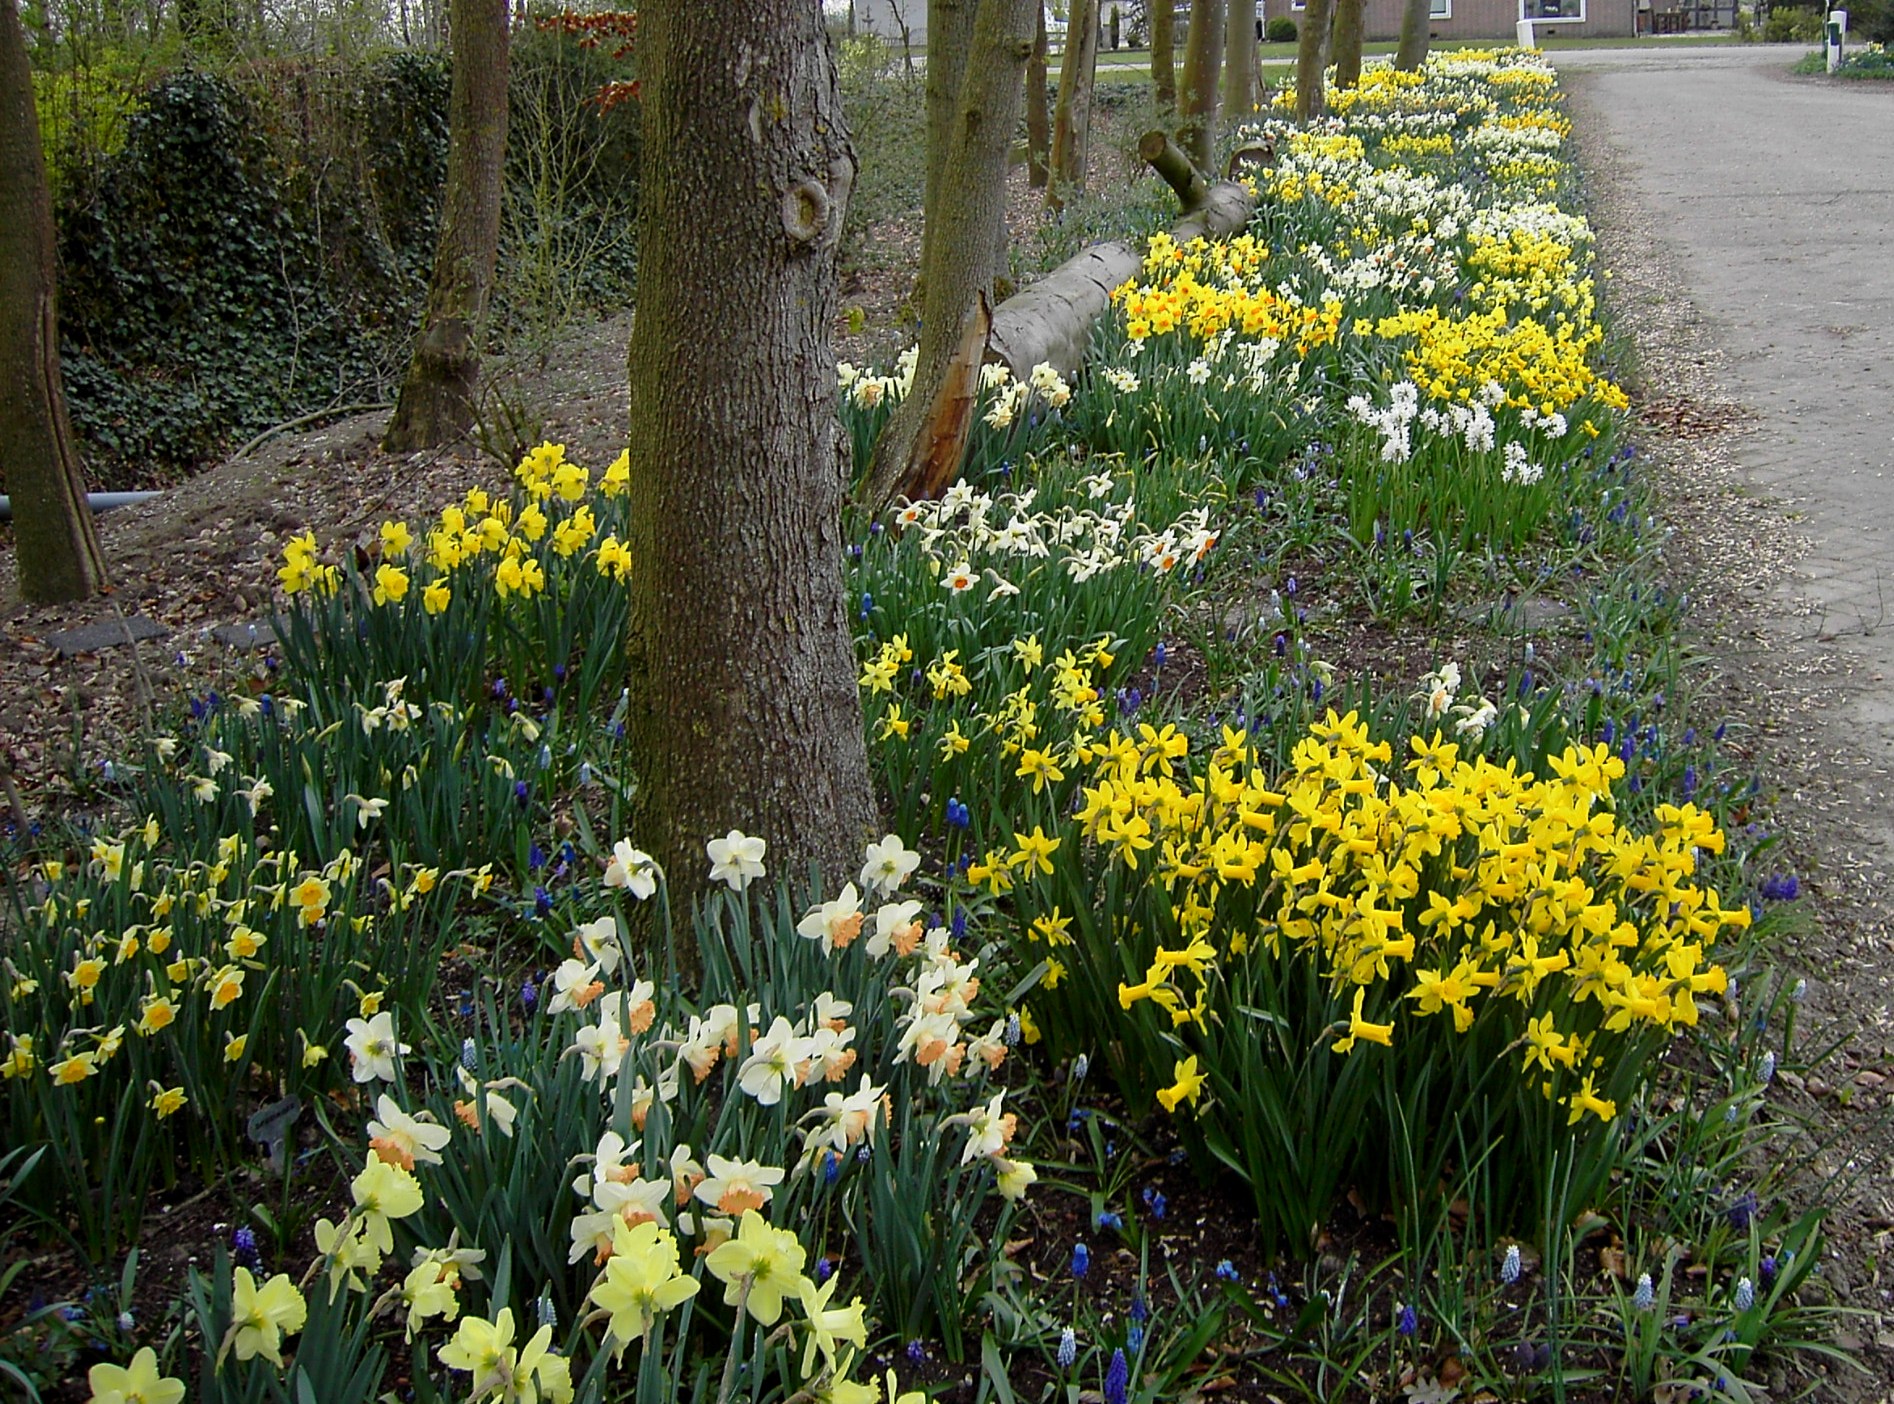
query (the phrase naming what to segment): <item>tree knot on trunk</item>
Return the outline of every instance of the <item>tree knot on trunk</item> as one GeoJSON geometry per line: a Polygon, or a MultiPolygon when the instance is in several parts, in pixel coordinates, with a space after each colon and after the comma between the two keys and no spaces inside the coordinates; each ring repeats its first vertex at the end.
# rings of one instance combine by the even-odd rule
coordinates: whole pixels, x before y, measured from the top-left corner
{"type": "Polygon", "coordinates": [[[806,176],[792,185],[783,193],[781,206],[783,226],[791,241],[799,245],[812,244],[820,238],[828,226],[832,205],[826,186],[813,177],[806,176]]]}

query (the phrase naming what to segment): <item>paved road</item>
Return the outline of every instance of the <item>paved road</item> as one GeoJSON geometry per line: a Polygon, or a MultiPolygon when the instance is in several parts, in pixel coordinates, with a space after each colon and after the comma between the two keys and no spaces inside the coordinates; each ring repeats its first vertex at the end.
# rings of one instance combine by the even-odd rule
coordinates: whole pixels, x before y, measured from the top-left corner
{"type": "MultiPolygon", "coordinates": [[[[1812,603],[1798,625],[1843,654],[1839,721],[1865,755],[1884,766],[1894,755],[1894,86],[1795,77],[1787,71],[1803,48],[1746,48],[1576,51],[1552,55],[1574,97],[1575,116],[1613,145],[1659,230],[1681,251],[1685,289],[1727,356],[1728,389],[1761,417],[1757,431],[1743,439],[1736,456],[1758,489],[1793,505],[1813,546],[1780,593],[1784,616],[1812,603]]],[[[1894,835],[1894,814],[1883,812],[1867,824],[1894,835]]]]}

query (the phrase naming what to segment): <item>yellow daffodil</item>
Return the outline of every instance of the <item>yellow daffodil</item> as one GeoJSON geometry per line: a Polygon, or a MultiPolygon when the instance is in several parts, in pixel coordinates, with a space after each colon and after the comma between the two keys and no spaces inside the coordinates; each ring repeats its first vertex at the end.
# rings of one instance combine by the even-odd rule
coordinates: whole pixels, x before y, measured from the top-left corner
{"type": "Polygon", "coordinates": [[[1176,1062],[1174,1069],[1174,1081],[1172,1085],[1157,1092],[1157,1099],[1166,1111],[1174,1113],[1181,1102],[1188,1102],[1194,1106],[1198,1102],[1206,1075],[1198,1071],[1198,1058],[1194,1055],[1176,1062]]]}

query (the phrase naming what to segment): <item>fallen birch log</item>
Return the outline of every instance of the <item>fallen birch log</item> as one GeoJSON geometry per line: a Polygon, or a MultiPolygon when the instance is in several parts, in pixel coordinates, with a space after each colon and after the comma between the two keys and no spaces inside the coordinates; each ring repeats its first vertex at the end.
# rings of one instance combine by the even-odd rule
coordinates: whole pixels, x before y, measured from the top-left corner
{"type": "MultiPolygon", "coordinates": [[[[1092,245],[1045,277],[1003,302],[994,312],[986,359],[1004,362],[1016,378],[1026,379],[1040,363],[1050,363],[1062,376],[1071,377],[1083,363],[1095,324],[1108,308],[1111,291],[1141,273],[1143,250],[1126,240],[1092,245]]],[[[1201,207],[1172,226],[1171,235],[1181,244],[1198,237],[1216,238],[1232,236],[1244,229],[1254,210],[1254,199],[1242,185],[1221,181],[1207,188],[1201,207]]]]}

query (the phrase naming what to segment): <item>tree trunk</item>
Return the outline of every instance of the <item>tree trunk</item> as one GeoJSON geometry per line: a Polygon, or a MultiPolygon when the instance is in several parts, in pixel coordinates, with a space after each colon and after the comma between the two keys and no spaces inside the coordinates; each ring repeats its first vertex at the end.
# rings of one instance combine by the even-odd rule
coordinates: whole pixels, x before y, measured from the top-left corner
{"type": "Polygon", "coordinates": [[[1221,58],[1224,38],[1224,0],[1193,0],[1187,38],[1179,139],[1188,155],[1202,170],[1213,170],[1221,58]]]}
{"type": "Polygon", "coordinates": [[[1296,74],[1296,115],[1298,120],[1305,123],[1321,115],[1325,107],[1324,82],[1325,58],[1330,20],[1331,0],[1308,0],[1299,33],[1296,74]]]}
{"type": "Polygon", "coordinates": [[[835,405],[836,252],[856,168],[820,0],[748,0],[740,6],[654,0],[641,9],[642,129],[638,296],[629,347],[629,678],[628,740],[636,780],[635,837],[665,865],[675,895],[696,894],[708,881],[704,842],[734,826],[767,840],[770,872],[799,879],[814,860],[833,886],[856,869],[874,816],[841,562],[843,483],[835,405]]]}
{"type": "Polygon", "coordinates": [[[932,213],[937,207],[939,190],[951,146],[959,95],[973,37],[973,25],[982,0],[928,0],[928,18],[925,93],[927,106],[926,166],[923,199],[924,216],[919,281],[921,298],[925,298],[926,273],[931,261],[932,213]]]}
{"type": "Polygon", "coordinates": [[[53,221],[24,32],[13,0],[0,0],[0,208],[7,212],[0,219],[0,474],[13,499],[19,589],[24,599],[49,602],[83,599],[97,592],[108,581],[64,400],[59,354],[53,221]]]}
{"type": "Polygon", "coordinates": [[[1394,66],[1397,70],[1414,71],[1419,69],[1427,57],[1430,42],[1431,0],[1404,0],[1400,35],[1394,66]]]}
{"type": "Polygon", "coordinates": [[[871,507],[885,503],[924,470],[936,451],[927,438],[929,416],[980,296],[991,292],[997,269],[1008,160],[1022,102],[1024,66],[1032,48],[1032,0],[981,0],[964,71],[964,80],[949,132],[949,148],[935,196],[925,212],[922,320],[914,377],[909,392],[882,432],[862,493],[871,507]]]}
{"type": "Polygon", "coordinates": [[[1333,52],[1337,72],[1336,85],[1338,89],[1358,86],[1361,70],[1365,0],[1334,0],[1333,52]]]}
{"type": "Polygon", "coordinates": [[[1044,2],[1037,6],[1037,30],[1032,54],[1028,62],[1025,81],[1026,121],[1028,136],[1029,182],[1032,189],[1045,189],[1049,183],[1051,141],[1048,102],[1048,40],[1044,2]]]}
{"type": "Polygon", "coordinates": [[[450,98],[450,139],[445,204],[424,322],[383,445],[389,452],[410,452],[460,439],[474,423],[487,307],[494,276],[502,215],[504,158],[508,120],[508,0],[453,0],[451,14],[452,84],[450,98]]]}
{"type": "Polygon", "coordinates": [[[1255,0],[1228,0],[1225,36],[1224,74],[1224,108],[1227,121],[1232,125],[1248,121],[1254,116],[1257,104],[1258,58],[1255,0]]]}
{"type": "Polygon", "coordinates": [[[1177,98],[1175,70],[1175,0],[1148,0],[1147,13],[1149,18],[1152,74],[1155,101],[1160,114],[1175,111],[1177,98]]]}
{"type": "Polygon", "coordinates": [[[1053,209],[1061,208],[1067,195],[1084,193],[1087,182],[1089,139],[1099,34],[1099,0],[1072,0],[1054,126],[1051,161],[1053,180],[1047,203],[1053,209]]]}

